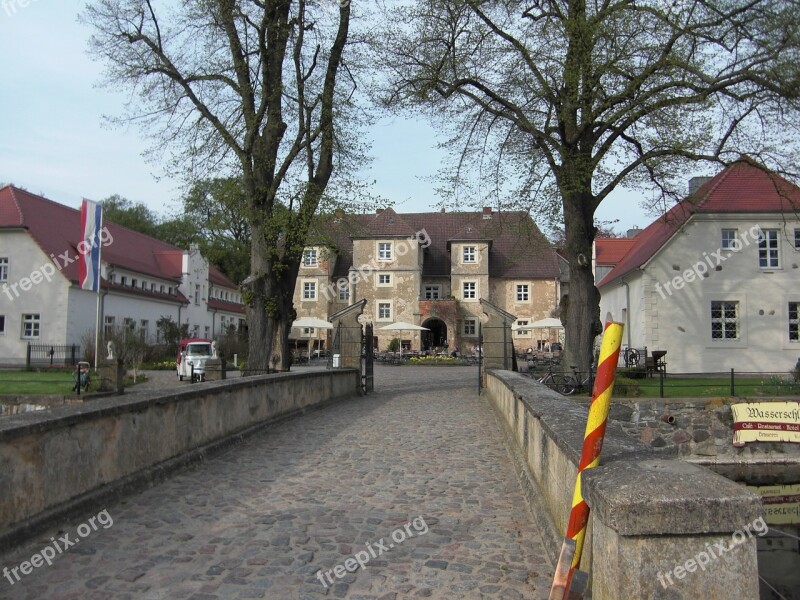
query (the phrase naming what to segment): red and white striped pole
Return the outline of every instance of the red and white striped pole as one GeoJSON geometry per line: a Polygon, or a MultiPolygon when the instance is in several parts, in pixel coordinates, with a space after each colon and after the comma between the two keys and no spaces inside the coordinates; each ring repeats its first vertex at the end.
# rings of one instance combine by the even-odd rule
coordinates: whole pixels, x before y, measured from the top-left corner
{"type": "Polygon", "coordinates": [[[573,555],[565,583],[554,580],[550,596],[551,600],[567,598],[574,572],[580,565],[583,546],[589,515],[589,507],[583,497],[581,489],[582,472],[587,469],[596,467],[599,463],[614,384],[621,345],[624,325],[616,322],[607,322],[601,345],[597,371],[593,391],[574,491],[571,511],[567,529],[566,538],[575,544],[574,554],[562,552],[562,556],[573,555]]]}

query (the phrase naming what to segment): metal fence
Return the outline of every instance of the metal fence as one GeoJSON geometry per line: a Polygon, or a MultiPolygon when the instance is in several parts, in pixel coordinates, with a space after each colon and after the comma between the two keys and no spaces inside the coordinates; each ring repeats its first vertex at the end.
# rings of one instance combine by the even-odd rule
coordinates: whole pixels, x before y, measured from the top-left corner
{"type": "MultiPolygon", "coordinates": [[[[686,373],[669,373],[665,370],[648,371],[640,367],[619,367],[613,395],[620,397],[654,397],[665,398],[698,397],[765,397],[800,396],[800,382],[794,372],[757,372],[732,369],[722,372],[686,373]]],[[[589,373],[572,370],[559,365],[536,365],[525,374],[537,380],[544,378],[550,369],[555,376],[555,382],[560,383],[566,380],[570,385],[566,387],[574,394],[591,393],[594,380],[594,372],[589,373]]],[[[560,386],[550,386],[561,392],[560,386]]]]}
{"type": "Polygon", "coordinates": [[[51,344],[34,344],[28,343],[26,353],[26,368],[32,368],[42,366],[75,366],[80,361],[81,357],[80,345],[76,344],[65,345],[51,344]]]}

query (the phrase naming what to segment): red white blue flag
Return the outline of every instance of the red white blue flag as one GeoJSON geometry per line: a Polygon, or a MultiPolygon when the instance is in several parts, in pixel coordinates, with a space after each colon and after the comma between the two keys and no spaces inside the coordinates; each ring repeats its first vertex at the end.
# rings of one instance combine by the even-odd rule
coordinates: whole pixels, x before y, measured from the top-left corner
{"type": "Polygon", "coordinates": [[[78,245],[79,277],[80,288],[98,292],[100,279],[100,233],[102,225],[102,204],[83,199],[81,210],[82,242],[78,245]]]}

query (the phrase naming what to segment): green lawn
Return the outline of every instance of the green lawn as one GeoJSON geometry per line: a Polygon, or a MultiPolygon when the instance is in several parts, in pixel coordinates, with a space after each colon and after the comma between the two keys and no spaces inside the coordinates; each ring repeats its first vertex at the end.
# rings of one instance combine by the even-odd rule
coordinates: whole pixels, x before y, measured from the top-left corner
{"type": "Polygon", "coordinates": [[[57,395],[70,394],[74,383],[73,371],[69,370],[61,371],[0,371],[0,394],[37,395],[53,394],[57,395]]]}
{"type": "MultiPolygon", "coordinates": [[[[707,397],[730,396],[730,377],[693,378],[673,377],[664,378],[664,397],[670,398],[683,397],[707,397]]],[[[800,384],[792,383],[784,379],[779,379],[774,376],[762,378],[735,378],[734,392],[736,396],[779,396],[800,395],[800,384]]],[[[641,396],[648,397],[659,397],[660,393],[658,377],[632,380],[638,384],[641,396]]]]}

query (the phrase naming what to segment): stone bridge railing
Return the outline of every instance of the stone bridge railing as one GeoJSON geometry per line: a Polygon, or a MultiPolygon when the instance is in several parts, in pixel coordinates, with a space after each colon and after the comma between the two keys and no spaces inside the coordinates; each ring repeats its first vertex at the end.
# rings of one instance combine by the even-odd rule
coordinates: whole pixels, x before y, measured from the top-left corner
{"type": "Polygon", "coordinates": [[[352,369],[316,372],[284,373],[189,385],[182,389],[159,392],[143,392],[94,400],[78,405],[61,406],[51,410],[0,418],[0,549],[7,548],[44,528],[118,495],[140,488],[174,470],[199,459],[214,448],[231,443],[273,421],[327,402],[355,395],[360,389],[359,372],[352,369]]]}
{"type": "MultiPolygon", "coordinates": [[[[682,461],[667,458],[628,436],[617,423],[609,422],[600,466],[584,472],[582,493],[592,510],[581,567],[590,573],[593,600],[645,599],[758,598],[758,574],[753,523],[764,524],[760,498],[743,487],[705,468],[682,461]],[[732,541],[738,542],[727,552],[720,551],[721,544],[730,549],[732,541]]],[[[486,391],[503,424],[534,517],[544,534],[550,555],[555,563],[566,529],[588,410],[525,376],[507,371],[488,371],[486,391]]]]}

